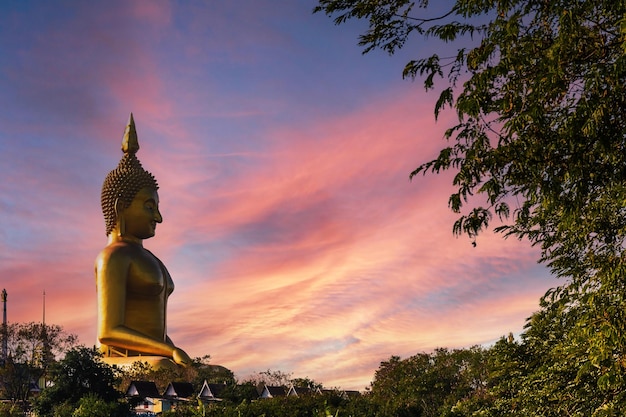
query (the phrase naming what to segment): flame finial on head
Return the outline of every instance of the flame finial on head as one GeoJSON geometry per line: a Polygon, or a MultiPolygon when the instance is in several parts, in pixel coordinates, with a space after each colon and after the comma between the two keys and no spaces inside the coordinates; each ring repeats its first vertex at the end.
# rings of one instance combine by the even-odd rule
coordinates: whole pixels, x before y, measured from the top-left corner
{"type": "Polygon", "coordinates": [[[128,123],[125,129],[122,142],[122,151],[127,154],[135,154],[139,149],[138,138],[136,130],[133,115],[131,111],[128,123]]]}

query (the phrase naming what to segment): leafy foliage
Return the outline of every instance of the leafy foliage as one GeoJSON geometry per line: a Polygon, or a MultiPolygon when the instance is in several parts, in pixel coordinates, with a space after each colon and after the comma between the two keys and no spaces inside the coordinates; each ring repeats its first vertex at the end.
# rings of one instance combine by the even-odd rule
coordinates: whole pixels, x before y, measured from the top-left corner
{"type": "Polygon", "coordinates": [[[5,364],[0,370],[0,385],[3,397],[15,402],[23,402],[28,399],[32,383],[45,376],[49,368],[60,354],[76,344],[77,339],[75,335],[66,333],[60,325],[45,325],[41,323],[30,322],[28,323],[10,323],[0,331],[0,345],[6,340],[7,348],[7,360],[5,364]]]}
{"type": "Polygon", "coordinates": [[[470,349],[451,350],[440,348],[431,354],[422,353],[403,359],[393,355],[388,361],[383,362],[375,374],[371,387],[371,400],[380,407],[380,416],[407,416],[418,415],[426,417],[433,417],[442,415],[460,400],[469,396],[476,396],[485,389],[486,371],[483,367],[485,351],[477,346],[470,349]]]}
{"type": "Polygon", "coordinates": [[[121,398],[121,393],[115,389],[116,378],[113,368],[107,365],[101,361],[101,354],[94,348],[80,346],[67,352],[64,358],[54,365],[51,370],[52,385],[44,390],[33,402],[33,407],[40,417],[52,416],[64,412],[61,410],[74,410],[81,407],[88,408],[93,406],[93,401],[98,399],[106,403],[116,403],[116,413],[110,416],[124,416],[128,411],[128,406],[118,402],[121,398]],[[87,396],[92,398],[84,400],[87,396]]]}
{"type": "Polygon", "coordinates": [[[208,405],[204,411],[206,416],[235,417],[259,417],[263,416],[282,417],[318,417],[341,416],[356,416],[375,415],[369,413],[370,408],[368,406],[369,402],[360,398],[356,398],[348,400],[344,398],[339,406],[333,406],[328,403],[327,396],[316,396],[288,397],[272,398],[249,402],[243,402],[239,404],[225,405],[208,405]]]}
{"type": "MultiPolygon", "coordinates": [[[[116,382],[116,388],[124,393],[132,381],[154,381],[158,390],[162,393],[170,382],[177,381],[189,381],[185,376],[187,370],[180,369],[180,370],[165,368],[154,369],[148,362],[135,361],[129,368],[115,368],[116,382]]],[[[192,376],[195,376],[195,373],[188,373],[192,376]]]]}
{"type": "Polygon", "coordinates": [[[205,380],[208,383],[217,383],[230,385],[234,385],[236,382],[234,374],[232,371],[222,366],[210,364],[210,355],[204,355],[206,356],[194,358],[192,362],[193,378],[188,378],[194,385],[200,387],[205,380]]]}
{"type": "Polygon", "coordinates": [[[247,403],[253,401],[257,399],[259,394],[258,393],[256,384],[251,381],[244,381],[244,382],[233,384],[228,384],[224,390],[220,395],[223,400],[228,403],[237,405],[238,404],[247,403]]]}
{"type": "Polygon", "coordinates": [[[307,388],[313,390],[320,389],[322,388],[322,384],[315,381],[307,377],[303,378],[295,378],[291,379],[290,384],[294,386],[294,387],[307,388]]]}
{"type": "Polygon", "coordinates": [[[22,417],[24,416],[24,412],[17,404],[1,403],[0,404],[0,417],[22,417]]]}
{"type": "Polygon", "coordinates": [[[175,408],[171,410],[167,410],[162,413],[163,417],[206,417],[206,410],[193,404],[180,404],[175,408]]]}
{"type": "Polygon", "coordinates": [[[71,414],[72,417],[110,417],[120,414],[120,404],[115,401],[111,401],[107,402],[98,396],[93,394],[87,394],[86,396],[81,398],[78,403],[78,407],[71,414]]]}
{"type": "Polygon", "coordinates": [[[274,371],[270,369],[267,370],[260,372],[254,375],[251,375],[249,379],[254,382],[258,385],[281,386],[289,386],[291,382],[292,378],[292,373],[285,373],[279,370],[274,371]]]}

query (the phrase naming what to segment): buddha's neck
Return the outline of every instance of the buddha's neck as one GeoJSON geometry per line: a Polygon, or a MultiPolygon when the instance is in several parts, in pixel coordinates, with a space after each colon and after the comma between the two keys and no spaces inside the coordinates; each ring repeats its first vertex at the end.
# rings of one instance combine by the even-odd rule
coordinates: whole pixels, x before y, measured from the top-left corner
{"type": "Polygon", "coordinates": [[[114,243],[118,243],[122,242],[133,243],[143,247],[143,240],[133,236],[129,235],[119,235],[118,231],[115,228],[108,236],[108,244],[110,245],[114,243]]]}

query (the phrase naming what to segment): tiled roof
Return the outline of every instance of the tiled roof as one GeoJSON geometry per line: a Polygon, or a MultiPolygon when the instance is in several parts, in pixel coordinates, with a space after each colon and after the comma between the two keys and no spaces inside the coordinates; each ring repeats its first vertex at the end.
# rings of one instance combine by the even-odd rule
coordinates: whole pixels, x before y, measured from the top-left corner
{"type": "Polygon", "coordinates": [[[157,388],[155,383],[151,381],[132,381],[129,386],[126,392],[126,396],[138,397],[145,398],[149,397],[154,398],[159,398],[160,396],[157,388]]]}
{"type": "Polygon", "coordinates": [[[292,386],[289,390],[288,395],[293,395],[297,396],[306,395],[312,395],[317,391],[315,391],[308,387],[298,387],[292,386]]]}
{"type": "Polygon", "coordinates": [[[192,384],[188,382],[170,382],[163,395],[165,397],[189,398],[196,394],[192,384]]]}
{"type": "Polygon", "coordinates": [[[264,393],[266,389],[269,396],[270,397],[278,397],[285,396],[287,395],[287,391],[285,387],[281,386],[268,386],[266,385],[264,389],[264,393]]]}

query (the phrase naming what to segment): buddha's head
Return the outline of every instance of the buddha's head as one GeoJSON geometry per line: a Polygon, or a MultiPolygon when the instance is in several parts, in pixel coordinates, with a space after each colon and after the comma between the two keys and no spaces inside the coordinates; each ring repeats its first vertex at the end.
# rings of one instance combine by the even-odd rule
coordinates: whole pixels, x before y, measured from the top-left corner
{"type": "Polygon", "coordinates": [[[156,191],[158,189],[158,185],[153,175],[144,169],[136,156],[139,146],[133,116],[131,112],[130,118],[125,130],[122,145],[122,149],[124,154],[117,167],[108,174],[105,179],[102,187],[101,198],[101,204],[105,222],[107,236],[112,232],[118,221],[118,214],[129,206],[139,191],[145,188],[156,191]]]}

